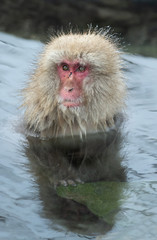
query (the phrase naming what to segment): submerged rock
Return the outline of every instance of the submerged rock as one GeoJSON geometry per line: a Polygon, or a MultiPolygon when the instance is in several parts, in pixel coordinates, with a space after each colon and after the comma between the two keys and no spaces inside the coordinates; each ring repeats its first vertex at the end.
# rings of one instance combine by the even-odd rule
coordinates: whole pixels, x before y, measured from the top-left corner
{"type": "Polygon", "coordinates": [[[73,200],[84,205],[94,214],[99,217],[104,219],[107,223],[112,224],[114,223],[115,216],[118,211],[120,208],[120,203],[119,199],[123,199],[122,195],[122,191],[123,187],[127,185],[127,183],[117,182],[96,182],[98,183],[93,183],[79,184],[76,186],[67,186],[69,187],[59,186],[57,188],[57,194],[61,197],[73,200]]]}

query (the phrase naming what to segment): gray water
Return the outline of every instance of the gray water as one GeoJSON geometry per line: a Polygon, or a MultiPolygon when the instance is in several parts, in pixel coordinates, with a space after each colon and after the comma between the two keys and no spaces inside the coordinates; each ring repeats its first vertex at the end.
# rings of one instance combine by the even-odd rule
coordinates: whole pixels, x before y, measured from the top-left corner
{"type": "Polygon", "coordinates": [[[19,91],[24,85],[32,68],[31,64],[41,50],[42,44],[36,41],[21,39],[8,34],[0,33],[0,137],[0,240],[33,240],[40,239],[44,240],[53,239],[77,239],[132,240],[136,238],[143,240],[155,240],[157,235],[157,129],[156,125],[157,119],[157,59],[147,58],[141,56],[125,55],[127,72],[126,70],[127,85],[129,90],[127,101],[127,118],[124,127],[125,138],[122,151],[124,152],[124,156],[122,164],[126,169],[126,178],[128,183],[128,187],[123,189],[119,200],[121,207],[119,211],[116,215],[114,224],[111,228],[107,228],[103,221],[95,217],[82,207],[81,211],[75,202],[73,208],[77,208],[88,219],[84,222],[81,217],[75,219],[76,214],[75,212],[67,217],[55,212],[57,205],[64,206],[64,200],[54,195],[54,190],[47,186],[47,183],[44,177],[37,178],[30,166],[30,161],[24,150],[26,140],[25,136],[16,130],[19,120],[22,116],[22,110],[18,108],[21,103],[21,99],[19,95],[19,91]],[[102,228],[105,229],[103,234],[102,228]]]}

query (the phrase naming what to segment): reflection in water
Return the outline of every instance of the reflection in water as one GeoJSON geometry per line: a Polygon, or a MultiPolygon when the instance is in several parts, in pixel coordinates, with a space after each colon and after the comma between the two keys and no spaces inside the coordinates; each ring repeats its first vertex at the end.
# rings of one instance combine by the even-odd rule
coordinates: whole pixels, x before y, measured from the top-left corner
{"type": "MultiPolygon", "coordinates": [[[[38,138],[29,136],[27,139],[28,141],[27,147],[25,147],[25,153],[30,161],[30,167],[36,177],[40,190],[40,196],[43,202],[44,207],[44,211],[47,217],[54,219],[65,226],[70,230],[79,232],[80,233],[90,235],[107,231],[112,227],[94,215],[84,206],[73,201],[58,197],[55,189],[56,185],[64,183],[73,183],[78,181],[89,182],[93,182],[105,180],[112,181],[125,181],[125,169],[121,165],[122,157],[120,151],[122,143],[122,137],[120,133],[115,130],[111,130],[110,133],[102,133],[90,135],[80,141],[80,137],[68,137],[49,140],[42,140],[38,138]]],[[[118,193],[115,200],[118,201],[120,197],[120,193],[118,193]]]]}

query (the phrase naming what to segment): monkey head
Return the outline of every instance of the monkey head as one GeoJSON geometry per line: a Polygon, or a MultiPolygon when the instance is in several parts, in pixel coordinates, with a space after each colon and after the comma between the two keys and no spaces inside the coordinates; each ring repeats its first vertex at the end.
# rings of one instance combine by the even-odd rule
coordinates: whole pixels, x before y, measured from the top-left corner
{"type": "Polygon", "coordinates": [[[105,33],[101,33],[94,31],[89,31],[86,33],[71,33],[65,34],[63,33],[51,38],[50,42],[46,45],[44,50],[39,59],[37,67],[28,84],[23,92],[24,97],[25,117],[27,128],[38,134],[42,137],[53,137],[65,135],[85,135],[91,132],[105,131],[110,127],[114,125],[114,117],[124,108],[125,85],[123,75],[121,70],[122,62],[118,49],[109,37],[105,33]]]}

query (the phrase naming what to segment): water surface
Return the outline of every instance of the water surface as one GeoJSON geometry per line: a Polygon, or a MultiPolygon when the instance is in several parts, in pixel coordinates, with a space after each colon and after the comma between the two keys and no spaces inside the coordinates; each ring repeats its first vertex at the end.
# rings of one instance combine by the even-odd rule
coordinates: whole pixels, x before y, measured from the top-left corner
{"type": "Polygon", "coordinates": [[[127,118],[123,130],[125,137],[123,147],[121,150],[124,156],[121,163],[121,167],[126,169],[125,174],[125,181],[127,181],[127,187],[122,187],[118,196],[118,200],[120,204],[120,210],[115,215],[115,221],[113,226],[109,226],[102,220],[90,213],[90,211],[82,205],[60,198],[55,194],[55,190],[49,185],[45,175],[41,173],[41,169],[36,169],[30,159],[30,151],[27,151],[28,143],[26,137],[17,131],[14,127],[17,125],[22,114],[22,110],[18,108],[21,103],[19,92],[28,78],[28,74],[33,67],[32,63],[42,48],[42,44],[36,41],[21,39],[8,34],[0,33],[0,127],[0,239],[4,240],[47,239],[104,239],[106,240],[129,239],[155,240],[157,233],[157,130],[156,126],[157,118],[157,59],[130,55],[124,55],[127,71],[126,70],[127,83],[129,91],[127,102],[127,118]]]}

